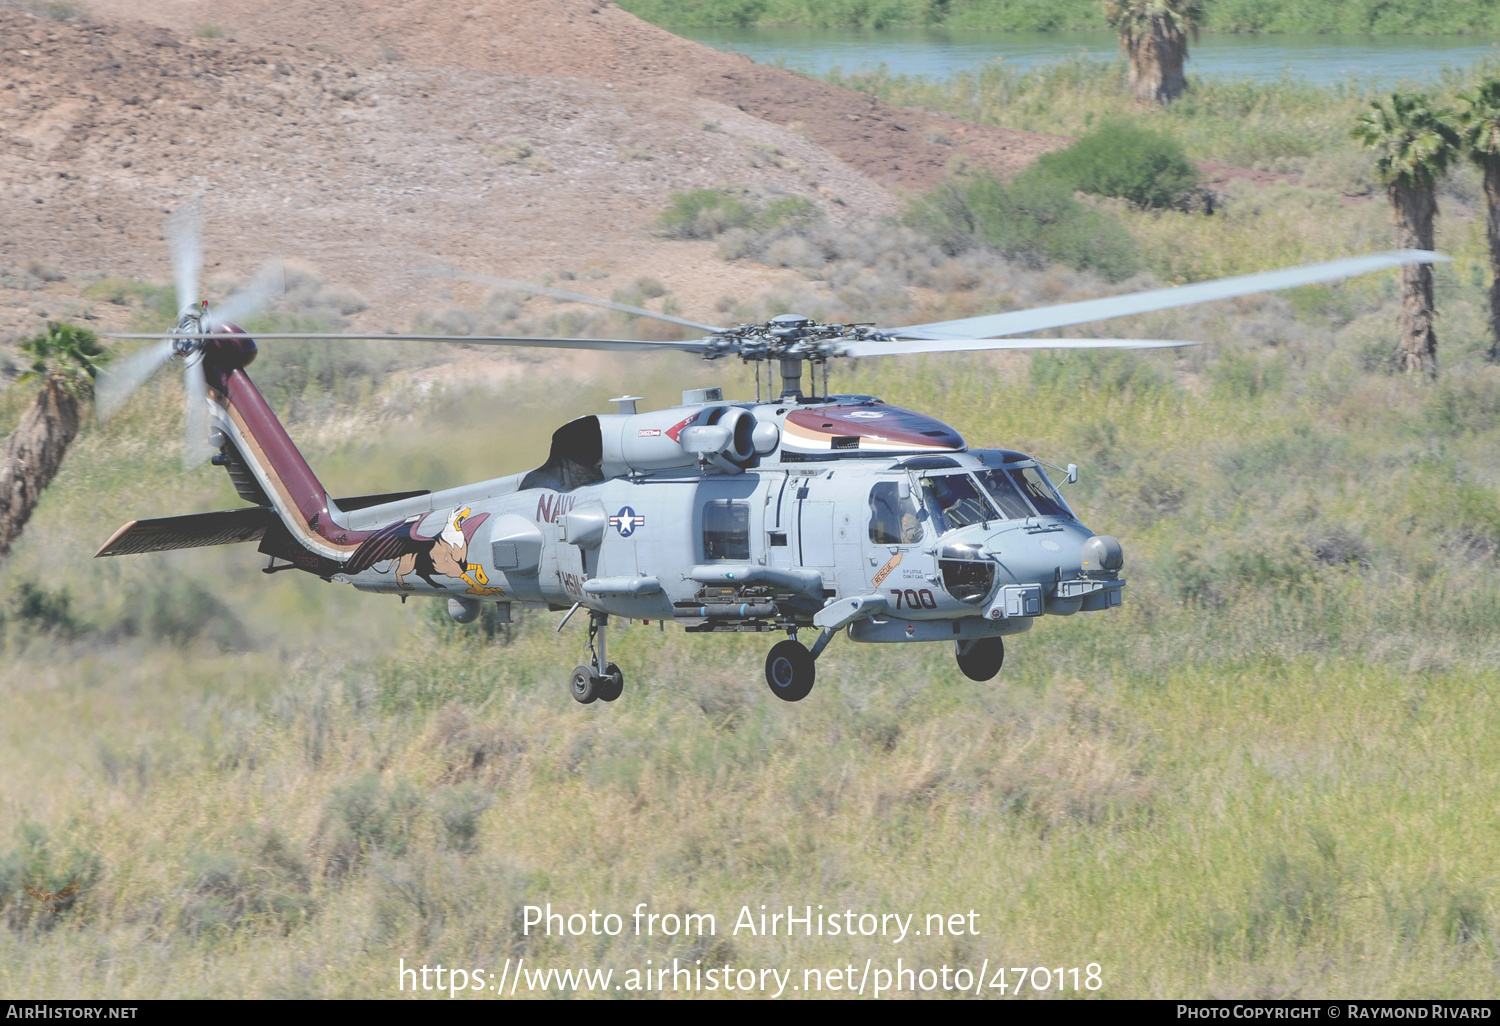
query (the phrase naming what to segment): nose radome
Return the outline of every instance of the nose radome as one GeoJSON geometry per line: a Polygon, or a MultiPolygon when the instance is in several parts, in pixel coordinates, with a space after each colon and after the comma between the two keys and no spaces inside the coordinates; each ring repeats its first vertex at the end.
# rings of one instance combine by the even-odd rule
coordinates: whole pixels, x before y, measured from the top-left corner
{"type": "Polygon", "coordinates": [[[1083,543],[1081,555],[1083,563],[1082,568],[1085,572],[1102,569],[1111,571],[1120,569],[1123,565],[1123,550],[1120,542],[1115,537],[1106,535],[1101,536],[1095,535],[1083,543]]]}

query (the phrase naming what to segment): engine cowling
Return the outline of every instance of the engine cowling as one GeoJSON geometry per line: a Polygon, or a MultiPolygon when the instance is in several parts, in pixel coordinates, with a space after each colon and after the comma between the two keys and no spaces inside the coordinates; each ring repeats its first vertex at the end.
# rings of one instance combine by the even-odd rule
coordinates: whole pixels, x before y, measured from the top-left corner
{"type": "Polygon", "coordinates": [[[756,418],[749,410],[733,405],[717,405],[693,409],[676,408],[625,416],[599,416],[603,456],[603,470],[606,476],[694,467],[705,462],[721,472],[737,473],[754,461],[757,455],[756,418]]]}

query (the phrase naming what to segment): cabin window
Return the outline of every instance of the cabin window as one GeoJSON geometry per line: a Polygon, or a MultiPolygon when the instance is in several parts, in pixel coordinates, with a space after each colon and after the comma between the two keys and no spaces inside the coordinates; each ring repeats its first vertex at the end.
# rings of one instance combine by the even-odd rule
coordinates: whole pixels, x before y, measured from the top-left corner
{"type": "Polygon", "coordinates": [[[915,543],[920,540],[922,533],[917,507],[911,498],[900,499],[898,481],[886,481],[875,484],[869,495],[870,517],[869,536],[872,543],[879,545],[906,545],[915,543]]]}
{"type": "Polygon", "coordinates": [[[750,559],[749,542],[750,515],[748,502],[726,500],[714,500],[704,506],[703,523],[705,558],[709,560],[746,560],[750,559]]]}

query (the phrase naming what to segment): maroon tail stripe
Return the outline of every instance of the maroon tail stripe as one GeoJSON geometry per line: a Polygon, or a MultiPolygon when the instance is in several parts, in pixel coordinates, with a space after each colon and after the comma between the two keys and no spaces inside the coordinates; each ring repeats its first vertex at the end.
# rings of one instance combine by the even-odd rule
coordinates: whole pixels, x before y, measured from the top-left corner
{"type": "Polygon", "coordinates": [[[217,375],[216,383],[227,398],[229,407],[252,444],[260,450],[258,458],[268,464],[267,470],[273,477],[273,488],[295,507],[303,522],[302,530],[309,530],[335,548],[352,552],[372,531],[347,531],[335,524],[327,512],[330,501],[327,492],[249,377],[241,367],[217,375]]]}
{"type": "Polygon", "coordinates": [[[239,413],[306,521],[327,509],[328,493],[309,466],[244,370],[236,367],[225,376],[226,394],[239,413]]]}

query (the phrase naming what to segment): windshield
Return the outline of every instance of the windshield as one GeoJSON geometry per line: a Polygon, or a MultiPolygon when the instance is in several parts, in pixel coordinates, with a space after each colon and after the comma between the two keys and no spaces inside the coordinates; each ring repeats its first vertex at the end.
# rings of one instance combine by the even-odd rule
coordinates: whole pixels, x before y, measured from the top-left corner
{"type": "Polygon", "coordinates": [[[1035,515],[1033,509],[1027,502],[1012,479],[1003,470],[993,469],[980,472],[977,476],[1007,519],[1024,519],[1035,515]]]}
{"type": "Polygon", "coordinates": [[[921,478],[924,502],[938,532],[942,533],[988,520],[1000,519],[989,501],[965,473],[921,478]]]}
{"type": "Polygon", "coordinates": [[[1040,469],[1033,466],[1007,472],[1018,485],[1041,515],[1050,515],[1072,517],[1071,511],[1040,469]]]}

